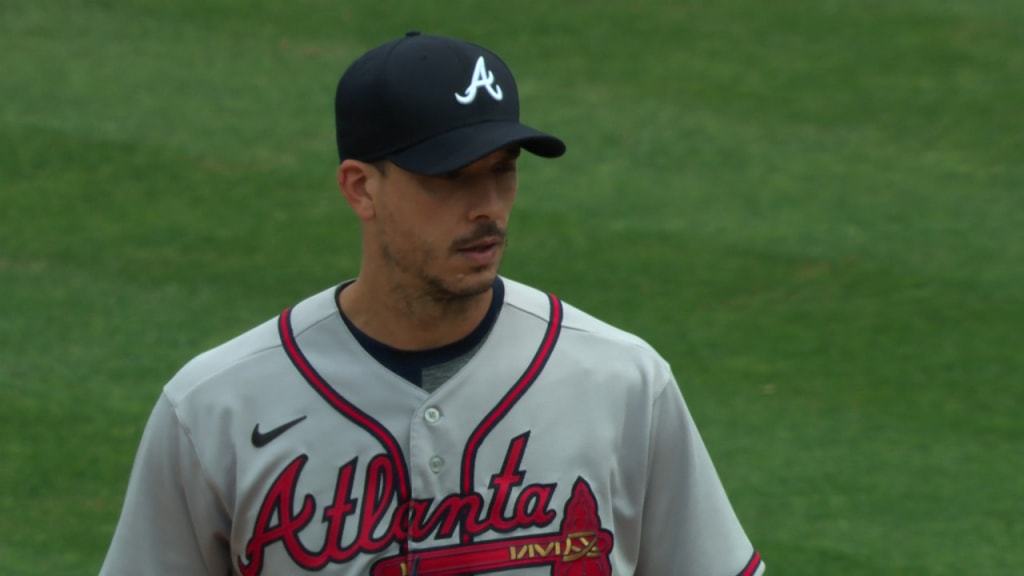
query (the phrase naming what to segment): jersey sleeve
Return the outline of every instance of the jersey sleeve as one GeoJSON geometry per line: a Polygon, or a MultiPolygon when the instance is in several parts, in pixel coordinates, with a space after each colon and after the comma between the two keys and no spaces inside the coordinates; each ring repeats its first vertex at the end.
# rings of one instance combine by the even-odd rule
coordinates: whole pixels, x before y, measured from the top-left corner
{"type": "Polygon", "coordinates": [[[129,480],[122,513],[99,576],[168,576],[193,575],[226,576],[231,573],[228,541],[230,524],[226,506],[204,472],[192,442],[183,428],[170,400],[163,394],[155,406],[145,429],[129,480]]]}
{"type": "Polygon", "coordinates": [[[655,401],[648,469],[648,482],[643,514],[641,547],[636,574],[640,576],[658,576],[666,574],[685,574],[691,576],[761,576],[765,571],[764,565],[741,526],[675,381],[672,377],[655,401]]]}

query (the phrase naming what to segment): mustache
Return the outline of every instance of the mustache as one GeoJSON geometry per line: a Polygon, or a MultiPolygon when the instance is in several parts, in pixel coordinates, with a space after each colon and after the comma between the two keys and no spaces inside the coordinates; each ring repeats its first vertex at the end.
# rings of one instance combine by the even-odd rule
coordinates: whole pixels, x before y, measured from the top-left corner
{"type": "Polygon", "coordinates": [[[505,242],[507,235],[507,230],[494,221],[491,221],[484,224],[479,225],[470,233],[463,237],[457,239],[453,242],[452,249],[456,251],[471,245],[483,239],[493,237],[498,238],[501,243],[505,242]]]}

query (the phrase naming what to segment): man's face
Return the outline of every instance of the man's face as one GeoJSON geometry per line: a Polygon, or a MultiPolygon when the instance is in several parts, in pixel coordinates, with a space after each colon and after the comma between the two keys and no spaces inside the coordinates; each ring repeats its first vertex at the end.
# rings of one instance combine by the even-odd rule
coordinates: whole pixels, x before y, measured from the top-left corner
{"type": "Polygon", "coordinates": [[[377,196],[375,236],[378,253],[391,281],[441,302],[464,299],[484,293],[493,285],[504,250],[509,217],[517,192],[517,175],[516,166],[519,148],[500,150],[450,174],[432,177],[410,173],[392,164],[387,165],[377,196]]]}

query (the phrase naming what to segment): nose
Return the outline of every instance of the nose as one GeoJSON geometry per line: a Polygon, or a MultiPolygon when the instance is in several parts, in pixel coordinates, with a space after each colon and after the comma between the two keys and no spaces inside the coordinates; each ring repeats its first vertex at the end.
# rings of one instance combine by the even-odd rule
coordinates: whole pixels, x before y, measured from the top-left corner
{"type": "Polygon", "coordinates": [[[514,187],[510,190],[508,185],[492,175],[488,175],[480,178],[470,193],[471,199],[469,218],[474,221],[479,220],[494,220],[502,222],[507,220],[511,197],[515,195],[514,187]]]}

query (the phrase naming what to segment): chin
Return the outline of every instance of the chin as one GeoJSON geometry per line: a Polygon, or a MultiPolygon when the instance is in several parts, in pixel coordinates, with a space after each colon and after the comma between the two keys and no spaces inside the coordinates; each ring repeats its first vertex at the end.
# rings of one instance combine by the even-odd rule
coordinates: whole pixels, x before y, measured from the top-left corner
{"type": "Polygon", "coordinates": [[[428,283],[435,299],[441,301],[450,301],[470,299],[488,292],[492,287],[497,275],[497,269],[490,266],[467,273],[460,273],[447,280],[431,279],[428,283]]]}
{"type": "Polygon", "coordinates": [[[474,296],[485,293],[492,288],[494,282],[497,275],[497,270],[489,267],[484,269],[470,273],[456,280],[457,287],[454,291],[458,292],[467,297],[474,296]]]}

